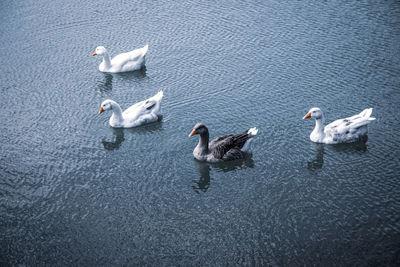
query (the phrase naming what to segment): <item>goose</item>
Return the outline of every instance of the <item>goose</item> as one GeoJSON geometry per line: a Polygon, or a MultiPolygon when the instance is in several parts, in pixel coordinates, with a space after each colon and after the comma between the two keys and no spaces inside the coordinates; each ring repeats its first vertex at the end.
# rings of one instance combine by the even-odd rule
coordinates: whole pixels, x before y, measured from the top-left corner
{"type": "Polygon", "coordinates": [[[112,110],[112,115],[109,121],[110,126],[116,128],[129,128],[139,126],[148,123],[159,121],[161,118],[160,107],[161,109],[161,101],[163,96],[163,92],[161,91],[157,93],[157,94],[150,98],[135,104],[130,107],[123,112],[119,104],[114,101],[109,99],[102,102],[98,115],[107,110],[112,110]]]}
{"type": "Polygon", "coordinates": [[[209,143],[209,132],[207,127],[202,123],[197,123],[194,127],[189,136],[190,137],[194,135],[199,134],[199,141],[198,145],[194,148],[193,154],[196,159],[200,161],[213,162],[219,162],[240,159],[244,158],[244,153],[250,152],[250,144],[253,137],[258,133],[258,129],[255,127],[248,130],[240,134],[232,134],[218,137],[213,140],[209,143]]]}
{"type": "Polygon", "coordinates": [[[329,124],[324,127],[325,119],[324,115],[320,108],[315,107],[310,109],[308,113],[302,119],[314,118],[316,121],[316,125],[314,129],[310,135],[310,140],[317,143],[333,144],[355,142],[360,140],[366,142],[368,130],[367,125],[376,118],[370,117],[372,113],[372,108],[365,109],[360,113],[351,117],[346,118],[337,120],[329,124]]]}
{"type": "Polygon", "coordinates": [[[148,44],[143,47],[129,52],[119,54],[112,59],[108,53],[105,47],[101,46],[98,46],[92,55],[94,56],[99,55],[103,56],[103,60],[98,69],[102,72],[116,73],[132,71],[141,69],[145,64],[145,56],[148,50],[148,44]]]}

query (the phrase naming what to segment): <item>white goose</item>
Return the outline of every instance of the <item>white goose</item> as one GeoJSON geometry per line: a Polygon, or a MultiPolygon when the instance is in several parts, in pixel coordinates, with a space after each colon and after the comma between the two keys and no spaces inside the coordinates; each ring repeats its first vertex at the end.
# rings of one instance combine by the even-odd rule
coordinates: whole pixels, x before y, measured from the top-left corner
{"type": "Polygon", "coordinates": [[[98,69],[102,72],[116,73],[121,72],[125,72],[137,70],[141,69],[145,64],[145,56],[148,50],[148,44],[143,47],[129,52],[119,54],[111,59],[111,58],[106,49],[102,46],[98,46],[92,56],[99,55],[103,56],[103,60],[98,69]]]}
{"type": "Polygon", "coordinates": [[[315,107],[315,108],[310,109],[308,113],[302,119],[315,118],[316,122],[316,126],[310,135],[310,140],[314,142],[321,143],[329,144],[346,143],[362,140],[366,142],[368,130],[367,125],[376,118],[370,117],[372,113],[372,108],[365,109],[360,113],[351,117],[346,118],[337,120],[329,124],[324,127],[325,119],[323,112],[319,108],[315,107]]]}
{"type": "Polygon", "coordinates": [[[137,103],[133,105],[127,109],[123,112],[119,104],[112,100],[104,100],[99,111],[99,114],[107,110],[112,110],[112,115],[109,121],[110,126],[117,128],[130,128],[157,121],[161,119],[161,115],[160,111],[161,107],[161,101],[163,96],[163,92],[161,91],[154,96],[146,100],[137,103]]]}

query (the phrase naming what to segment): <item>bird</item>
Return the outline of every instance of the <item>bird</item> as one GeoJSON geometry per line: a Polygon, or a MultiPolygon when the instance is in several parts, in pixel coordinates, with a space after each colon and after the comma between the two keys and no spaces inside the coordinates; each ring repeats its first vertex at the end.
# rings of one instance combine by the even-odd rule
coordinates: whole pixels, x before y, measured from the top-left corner
{"type": "Polygon", "coordinates": [[[139,126],[148,123],[155,122],[161,120],[161,102],[163,95],[163,91],[157,92],[157,94],[150,98],[137,103],[131,106],[123,112],[119,104],[112,100],[108,99],[102,102],[98,115],[107,110],[112,110],[112,115],[109,121],[110,126],[116,128],[129,128],[139,126]]]}
{"type": "Polygon", "coordinates": [[[103,60],[98,69],[102,72],[114,73],[125,72],[133,71],[141,69],[145,64],[145,57],[148,50],[148,46],[147,43],[144,47],[128,52],[119,54],[111,59],[111,58],[107,51],[105,47],[101,46],[98,46],[91,56],[99,55],[103,56],[103,60]]]}
{"type": "Polygon", "coordinates": [[[324,127],[325,119],[324,115],[320,108],[315,107],[310,109],[308,113],[302,119],[314,118],[316,121],[316,125],[314,129],[310,135],[310,140],[317,143],[333,144],[354,142],[361,141],[367,142],[368,124],[372,121],[376,119],[371,116],[373,108],[368,108],[364,110],[358,114],[351,117],[346,118],[337,120],[329,124],[324,127]]]}
{"type": "Polygon", "coordinates": [[[223,136],[218,137],[213,140],[209,143],[209,132],[207,127],[202,123],[197,123],[194,127],[189,136],[190,137],[194,135],[199,134],[199,141],[198,145],[194,148],[193,154],[196,159],[200,161],[213,162],[220,162],[244,158],[245,154],[244,153],[250,152],[250,144],[254,136],[258,133],[258,129],[255,127],[248,130],[240,134],[231,134],[223,136]]]}

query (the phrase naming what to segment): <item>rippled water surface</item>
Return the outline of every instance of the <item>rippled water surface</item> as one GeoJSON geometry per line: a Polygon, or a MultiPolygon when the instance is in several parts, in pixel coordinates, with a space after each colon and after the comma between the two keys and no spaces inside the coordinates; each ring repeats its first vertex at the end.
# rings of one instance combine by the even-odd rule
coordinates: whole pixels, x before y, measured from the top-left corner
{"type": "Polygon", "coordinates": [[[77,265],[230,266],[234,265],[255,266],[400,265],[400,259],[400,5],[398,1],[323,2],[319,1],[98,1],[2,1],[0,5],[0,145],[0,264],[43,266],[77,265]],[[242,162],[211,165],[194,161],[192,152],[198,137],[187,138],[194,124],[203,121],[209,127],[211,137],[243,131],[255,125],[260,130],[253,143],[253,155],[242,162]],[[308,138],[315,122],[300,119],[314,105],[324,110],[328,122],[357,113],[371,106],[376,120],[370,124],[368,144],[326,145],[312,143],[308,138]],[[101,102],[109,97],[125,108],[160,91],[164,91],[162,122],[131,129],[112,129],[108,124],[110,113],[97,114],[101,102]],[[113,55],[146,45],[150,46],[145,70],[122,74],[105,74],[98,71],[100,59],[91,55],[97,45],[104,45],[113,55]]]}

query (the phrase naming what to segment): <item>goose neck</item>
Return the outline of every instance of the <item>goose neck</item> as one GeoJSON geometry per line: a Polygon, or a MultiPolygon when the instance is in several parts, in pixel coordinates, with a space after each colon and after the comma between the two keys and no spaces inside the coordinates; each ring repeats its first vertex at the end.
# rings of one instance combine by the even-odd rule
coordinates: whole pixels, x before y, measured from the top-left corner
{"type": "Polygon", "coordinates": [[[199,142],[197,146],[201,152],[203,154],[204,154],[208,153],[209,149],[208,151],[209,139],[209,135],[208,131],[204,132],[205,133],[200,134],[199,138],[199,142]]]}
{"type": "Polygon", "coordinates": [[[106,52],[102,55],[103,57],[103,63],[106,67],[110,67],[111,65],[111,59],[110,55],[106,52]]]}
{"type": "Polygon", "coordinates": [[[322,116],[321,118],[316,119],[316,124],[315,129],[319,131],[323,131],[324,130],[324,126],[325,120],[322,116]]]}
{"type": "Polygon", "coordinates": [[[112,105],[112,113],[111,120],[121,122],[123,121],[122,110],[119,104],[115,102],[113,102],[112,105]]]}
{"type": "Polygon", "coordinates": [[[323,117],[316,119],[316,124],[314,129],[311,135],[314,136],[314,139],[319,139],[324,138],[324,125],[325,121],[324,117],[323,117]]]}

